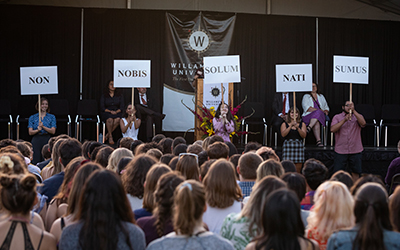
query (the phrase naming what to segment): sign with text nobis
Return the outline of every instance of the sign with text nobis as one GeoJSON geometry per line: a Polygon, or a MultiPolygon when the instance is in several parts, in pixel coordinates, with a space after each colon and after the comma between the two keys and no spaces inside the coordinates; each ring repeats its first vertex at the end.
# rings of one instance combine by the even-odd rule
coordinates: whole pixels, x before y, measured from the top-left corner
{"type": "Polygon", "coordinates": [[[58,94],[57,66],[45,66],[41,67],[20,67],[20,77],[21,95],[27,95],[50,94],[58,94]]]}
{"type": "Polygon", "coordinates": [[[312,64],[290,64],[288,65],[276,65],[276,92],[311,92],[312,88],[312,64]]]}
{"type": "Polygon", "coordinates": [[[333,82],[338,83],[349,83],[364,84],[368,84],[369,76],[369,57],[360,57],[338,56],[334,56],[333,67],[333,82]]]}
{"type": "Polygon", "coordinates": [[[204,83],[207,84],[218,83],[241,82],[240,65],[240,58],[238,54],[233,56],[220,56],[204,57],[204,83]]]}
{"type": "Polygon", "coordinates": [[[151,86],[151,60],[114,60],[114,87],[131,88],[137,87],[150,88],[151,86]]]}

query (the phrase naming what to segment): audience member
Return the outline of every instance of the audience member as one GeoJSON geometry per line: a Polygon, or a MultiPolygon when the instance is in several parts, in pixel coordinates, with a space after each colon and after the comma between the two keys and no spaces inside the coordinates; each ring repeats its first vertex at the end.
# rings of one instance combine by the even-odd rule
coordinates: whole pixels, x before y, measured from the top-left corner
{"type": "Polygon", "coordinates": [[[394,192],[390,197],[389,202],[390,218],[393,228],[396,232],[400,232],[400,187],[396,187],[395,191],[394,192]]]}
{"type": "Polygon", "coordinates": [[[253,152],[255,153],[258,149],[262,147],[262,145],[257,142],[249,142],[247,145],[246,143],[243,153],[244,154],[248,152],[253,152]]]}
{"type": "Polygon", "coordinates": [[[151,148],[153,149],[149,149],[146,153],[146,155],[150,156],[154,158],[158,161],[160,161],[161,158],[163,154],[160,150],[156,148],[151,148]]]}
{"type": "Polygon", "coordinates": [[[262,162],[262,158],[258,155],[257,154],[252,152],[250,152],[243,154],[239,159],[239,160],[237,168],[237,172],[239,175],[239,185],[241,189],[244,198],[250,195],[253,186],[255,182],[257,177],[257,173],[256,172],[258,167],[261,163],[262,162]]]}
{"type": "Polygon", "coordinates": [[[203,163],[200,168],[200,181],[203,181],[208,172],[209,169],[213,163],[217,161],[216,159],[212,159],[210,160],[209,160],[203,163]]]}
{"type": "Polygon", "coordinates": [[[190,144],[192,145],[189,145],[187,149],[187,153],[191,153],[199,155],[198,154],[203,151],[203,149],[200,145],[194,144],[190,144]]]}
{"type": "Polygon", "coordinates": [[[121,159],[125,157],[128,157],[133,158],[133,154],[132,153],[129,149],[125,148],[117,148],[111,153],[108,159],[108,163],[106,168],[117,173],[119,173],[118,170],[118,165],[121,159]]]}
{"type": "Polygon", "coordinates": [[[348,173],[342,170],[340,170],[335,173],[334,173],[330,179],[332,181],[337,181],[341,182],[346,185],[349,190],[350,190],[354,183],[351,175],[348,173]]]}
{"type": "Polygon", "coordinates": [[[174,139],[173,140],[171,147],[171,151],[173,151],[173,150],[176,146],[180,144],[185,144],[186,146],[186,141],[183,137],[179,136],[174,139]]]}
{"type": "Polygon", "coordinates": [[[144,154],[149,150],[153,148],[159,149],[161,152],[162,148],[157,143],[153,142],[149,142],[147,143],[143,143],[139,145],[136,147],[134,155],[137,155],[144,154]]]}
{"type": "Polygon", "coordinates": [[[108,164],[110,156],[114,150],[113,148],[107,145],[101,148],[96,155],[95,161],[94,162],[99,164],[104,168],[106,168],[108,164]]]}
{"type": "Polygon", "coordinates": [[[238,154],[237,148],[235,146],[232,142],[228,141],[227,142],[223,142],[229,147],[229,157],[230,157],[235,154],[238,154]]]}
{"type": "Polygon", "coordinates": [[[256,181],[258,182],[259,181],[266,176],[271,175],[277,176],[279,178],[284,174],[284,170],[282,166],[278,161],[271,159],[264,161],[258,166],[257,171],[257,177],[256,181]]]}
{"type": "Polygon", "coordinates": [[[279,162],[280,160],[278,156],[277,156],[275,152],[272,148],[263,146],[264,147],[260,147],[256,152],[256,154],[260,155],[263,159],[264,161],[270,159],[271,159],[275,160],[279,162]]]}
{"type": "Polygon", "coordinates": [[[318,160],[317,160],[313,158],[309,158],[304,164],[302,171],[307,183],[307,192],[305,197],[301,202],[301,208],[305,210],[310,210],[311,208],[314,204],[314,195],[315,191],[318,187],[321,184],[327,179],[328,171],[328,170],[324,164],[318,160]]]}
{"type": "Polygon", "coordinates": [[[198,163],[198,157],[196,154],[186,153],[181,153],[179,156],[178,161],[176,167],[176,171],[180,172],[185,179],[187,180],[192,179],[198,181],[200,181],[200,175],[198,163]]]}
{"type": "Polygon", "coordinates": [[[172,147],[173,139],[169,138],[165,138],[163,139],[157,144],[161,146],[163,154],[171,154],[172,152],[172,147]]]}
{"type": "Polygon", "coordinates": [[[131,145],[134,141],[135,140],[130,137],[123,137],[121,138],[120,139],[119,148],[125,148],[129,150],[130,150],[131,145]]]}
{"type": "Polygon", "coordinates": [[[169,166],[171,169],[171,170],[175,171],[176,169],[179,158],[178,156],[174,156],[171,160],[169,164],[169,166]]]}
{"type": "Polygon", "coordinates": [[[208,156],[207,151],[203,151],[198,154],[199,166],[201,166],[204,162],[208,160],[208,156]]]}
{"type": "Polygon", "coordinates": [[[210,145],[210,141],[211,137],[206,137],[203,142],[202,145],[204,151],[206,151],[207,150],[209,145],[210,145]]]}
{"type": "Polygon", "coordinates": [[[143,142],[140,140],[135,140],[135,141],[131,143],[130,149],[135,156],[135,152],[137,147],[138,146],[144,143],[145,142],[143,142]]]}
{"type": "Polygon", "coordinates": [[[162,134],[158,134],[156,135],[152,138],[153,143],[154,142],[159,143],[161,140],[166,138],[166,136],[162,134]]]}
{"type": "MultiPolygon", "coordinates": [[[[386,173],[385,182],[388,190],[390,188],[393,176],[399,173],[400,173],[400,157],[396,157],[398,158],[393,159],[390,164],[387,170],[387,175],[386,173]]],[[[397,145],[397,150],[400,154],[400,139],[397,145]]],[[[389,192],[392,192],[397,185],[393,185],[393,190],[389,190],[389,192]]]]}
{"type": "Polygon", "coordinates": [[[295,164],[290,160],[285,160],[281,161],[281,162],[283,169],[284,167],[285,173],[293,172],[297,172],[295,164]]]}
{"type": "Polygon", "coordinates": [[[182,153],[186,153],[187,151],[188,146],[185,144],[180,144],[176,146],[175,146],[173,150],[173,154],[176,156],[178,156],[182,153]]]}
{"type": "Polygon", "coordinates": [[[224,140],[221,136],[217,135],[212,135],[210,138],[208,144],[209,142],[208,146],[209,146],[215,143],[216,142],[220,142],[224,143],[224,140]]]}
{"type": "Polygon", "coordinates": [[[120,175],[124,172],[126,167],[129,163],[130,162],[133,160],[133,157],[124,157],[122,158],[121,158],[117,166],[117,174],[120,175]]]}
{"type": "Polygon", "coordinates": [[[172,158],[176,157],[172,154],[168,153],[169,154],[163,154],[160,159],[160,163],[165,163],[163,164],[169,165],[169,164],[172,159],[172,158]]]}
{"type": "Polygon", "coordinates": [[[229,160],[229,148],[224,142],[220,142],[218,141],[214,143],[209,145],[207,151],[208,159],[218,159],[222,158],[227,160],[228,158],[229,160]]]}
{"type": "Polygon", "coordinates": [[[380,184],[384,189],[385,187],[385,185],[381,179],[381,178],[371,174],[368,174],[358,179],[351,188],[350,191],[351,192],[353,196],[355,196],[359,188],[366,183],[370,183],[369,182],[380,184]]]}

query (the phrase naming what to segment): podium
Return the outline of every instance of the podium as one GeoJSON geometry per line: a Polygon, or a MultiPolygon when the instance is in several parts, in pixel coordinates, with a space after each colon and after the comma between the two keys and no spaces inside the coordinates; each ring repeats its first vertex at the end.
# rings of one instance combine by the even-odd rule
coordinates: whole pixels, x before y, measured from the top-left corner
{"type": "MultiPolygon", "coordinates": [[[[195,82],[195,87],[196,91],[195,98],[195,105],[196,103],[195,109],[196,113],[200,114],[203,111],[199,108],[203,106],[203,79],[202,79],[197,78],[195,82]]],[[[203,135],[203,131],[199,130],[201,124],[200,120],[195,117],[197,116],[194,116],[195,121],[195,125],[194,140],[202,140],[203,135]]],[[[234,87],[233,83],[229,83],[228,96],[229,100],[228,104],[231,106],[232,109],[233,103],[234,91],[234,87]]]]}

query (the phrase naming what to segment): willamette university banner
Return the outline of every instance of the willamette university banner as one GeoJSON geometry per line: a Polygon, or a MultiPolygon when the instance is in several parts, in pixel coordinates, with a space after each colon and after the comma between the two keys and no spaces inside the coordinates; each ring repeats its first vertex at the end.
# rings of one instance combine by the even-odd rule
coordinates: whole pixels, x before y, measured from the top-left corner
{"type": "Polygon", "coordinates": [[[208,56],[216,56],[227,55],[230,47],[236,16],[232,14],[219,15],[202,13],[187,13],[176,15],[166,12],[166,45],[164,99],[163,112],[167,115],[163,123],[163,131],[185,131],[194,127],[194,115],[181,104],[181,100],[191,107],[195,107],[192,101],[195,91],[192,84],[197,71],[203,67],[203,57],[208,56]]]}

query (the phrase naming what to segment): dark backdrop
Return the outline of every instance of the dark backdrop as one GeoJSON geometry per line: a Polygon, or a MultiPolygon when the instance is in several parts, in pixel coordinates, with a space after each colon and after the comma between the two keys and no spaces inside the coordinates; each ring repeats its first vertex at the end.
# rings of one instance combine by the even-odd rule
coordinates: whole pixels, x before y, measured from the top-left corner
{"type": "MultiPolygon", "coordinates": [[[[319,36],[318,71],[318,79],[316,79],[316,26],[317,18],[310,17],[273,16],[246,14],[238,14],[230,54],[237,54],[241,56],[242,83],[235,84],[235,102],[236,106],[246,95],[249,101],[262,102],[265,108],[265,116],[270,122],[272,101],[275,90],[275,64],[312,63],[314,71],[313,75],[330,105],[340,104],[348,98],[349,88],[347,84],[332,84],[332,71],[333,55],[366,56],[370,58],[370,85],[354,85],[354,103],[370,103],[374,105],[379,117],[381,104],[400,104],[398,96],[400,89],[398,82],[400,72],[397,68],[400,52],[399,22],[318,18],[319,36]]],[[[76,114],[76,105],[79,95],[81,20],[82,9],[76,8],[44,7],[3,5],[0,9],[0,73],[0,99],[11,100],[14,118],[23,108],[18,108],[18,100],[36,100],[36,96],[20,96],[19,66],[32,66],[57,65],[59,77],[59,95],[49,95],[50,103],[52,98],[68,98],[72,115],[76,114]]],[[[82,98],[87,99],[99,99],[107,80],[112,78],[113,59],[144,59],[151,60],[152,68],[152,93],[157,111],[162,111],[163,93],[165,42],[165,11],[128,10],[114,9],[84,9],[83,30],[83,85],[82,98]]],[[[126,104],[131,99],[131,89],[123,89],[126,104]]],[[[1,139],[6,136],[5,129],[0,130],[1,139]]],[[[391,145],[400,137],[391,136],[391,145]]],[[[301,100],[303,93],[298,93],[297,98],[301,100]]],[[[260,140],[260,135],[252,138],[260,140]]]]}

